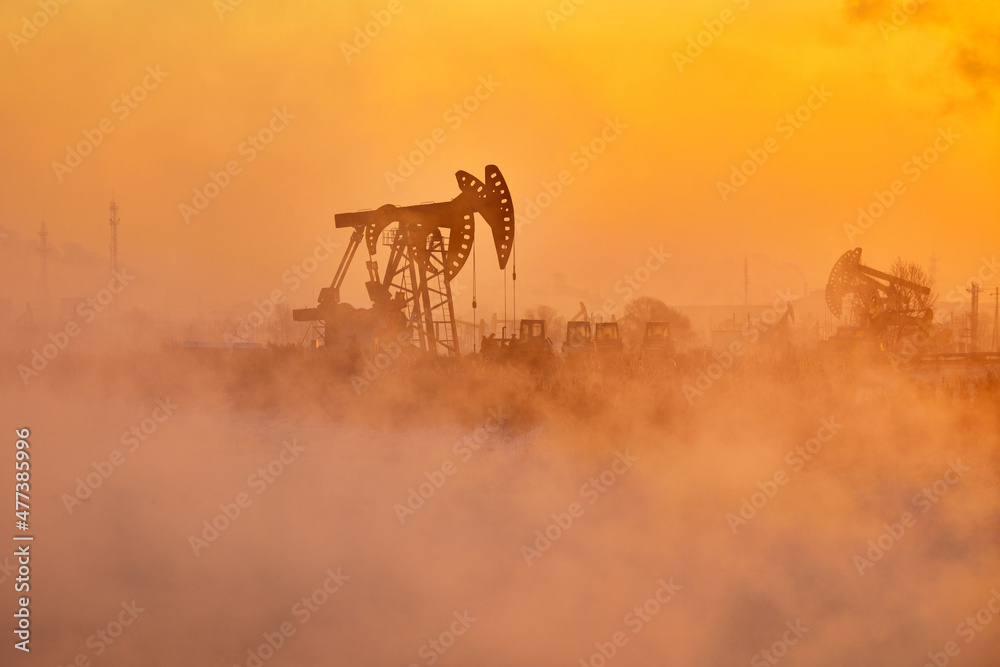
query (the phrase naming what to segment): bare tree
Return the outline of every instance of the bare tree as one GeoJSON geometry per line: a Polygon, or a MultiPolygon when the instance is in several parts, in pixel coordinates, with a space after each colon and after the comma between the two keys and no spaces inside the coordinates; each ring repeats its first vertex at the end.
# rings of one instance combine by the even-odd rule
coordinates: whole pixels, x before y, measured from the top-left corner
{"type": "Polygon", "coordinates": [[[937,299],[937,295],[934,291],[934,278],[918,263],[897,257],[891,266],[889,273],[893,276],[927,288],[930,292],[925,294],[915,289],[902,285],[891,285],[888,291],[889,309],[904,312],[922,312],[932,308],[937,299]]]}

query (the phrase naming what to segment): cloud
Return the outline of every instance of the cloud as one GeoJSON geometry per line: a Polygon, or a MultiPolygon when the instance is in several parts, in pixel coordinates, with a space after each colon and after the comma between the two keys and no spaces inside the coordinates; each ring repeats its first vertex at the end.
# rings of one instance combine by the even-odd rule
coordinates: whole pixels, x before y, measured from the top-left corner
{"type": "Polygon", "coordinates": [[[973,85],[980,97],[992,97],[1000,80],[1000,30],[993,29],[992,31],[982,30],[973,35],[969,35],[964,43],[957,44],[955,60],[956,68],[966,81],[973,85]]]}
{"type": "Polygon", "coordinates": [[[919,26],[927,27],[927,31],[918,37],[938,43],[944,42],[952,71],[960,76],[960,80],[971,87],[976,101],[981,102],[992,100],[1000,80],[1000,31],[994,28],[982,28],[994,24],[995,7],[987,3],[937,4],[931,5],[924,0],[915,12],[906,11],[918,0],[844,0],[844,11],[850,22],[877,25],[883,36],[895,37],[898,31],[917,31],[919,26]]]}
{"type": "Polygon", "coordinates": [[[858,21],[877,20],[878,17],[887,13],[889,6],[889,0],[845,0],[845,9],[849,17],[858,21]]]}

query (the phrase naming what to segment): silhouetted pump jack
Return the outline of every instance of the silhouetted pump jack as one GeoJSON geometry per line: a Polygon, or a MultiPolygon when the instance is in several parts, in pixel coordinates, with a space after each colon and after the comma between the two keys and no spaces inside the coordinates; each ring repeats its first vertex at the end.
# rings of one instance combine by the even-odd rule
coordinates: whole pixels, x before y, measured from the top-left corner
{"type": "Polygon", "coordinates": [[[897,342],[907,333],[928,328],[933,320],[933,311],[929,308],[914,310],[900,307],[900,303],[907,300],[900,298],[900,294],[907,291],[925,297],[931,293],[930,288],[869,267],[861,263],[862,248],[856,248],[841,255],[831,271],[825,293],[827,306],[834,316],[841,318],[843,314],[843,299],[850,295],[854,295],[854,325],[840,326],[836,335],[830,340],[845,341],[865,341],[874,342],[887,349],[897,342]]]}
{"type": "Polygon", "coordinates": [[[353,228],[351,239],[330,286],[321,290],[317,307],[292,311],[294,321],[322,321],[324,343],[328,348],[344,349],[349,341],[358,340],[366,350],[393,342],[411,343],[428,353],[459,356],[458,339],[450,283],[466,263],[473,250],[475,226],[474,214],[478,212],[491,228],[501,271],[505,268],[513,248],[515,223],[511,197],[504,177],[495,165],[487,165],[483,182],[463,170],[455,173],[461,193],[449,202],[400,207],[387,204],[375,210],[336,214],[336,228],[353,228]],[[358,309],[340,301],[340,289],[355,253],[363,241],[371,258],[366,264],[369,280],[365,283],[373,306],[366,309],[358,309]],[[384,273],[380,273],[375,257],[380,236],[390,249],[384,273]]]}

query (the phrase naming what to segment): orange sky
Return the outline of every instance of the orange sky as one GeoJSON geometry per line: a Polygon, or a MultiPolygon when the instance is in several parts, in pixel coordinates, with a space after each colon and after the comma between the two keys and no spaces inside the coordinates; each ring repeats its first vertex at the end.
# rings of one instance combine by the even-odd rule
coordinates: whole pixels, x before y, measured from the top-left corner
{"type": "MultiPolygon", "coordinates": [[[[140,277],[134,297],[179,308],[261,298],[283,284],[282,273],[314,251],[317,235],[345,244],[349,233],[333,229],[334,212],[452,198],[459,193],[453,174],[459,168],[481,176],[485,164],[499,164],[513,192],[517,216],[565,169],[574,179],[539,217],[518,231],[518,306],[547,302],[563,310],[615,296],[615,283],[646,261],[651,244],[673,254],[643,290],[672,304],[741,302],[743,253],[751,257],[751,301],[769,302],[778,288],[821,288],[835,259],[852,245],[862,245],[868,262],[884,269],[897,254],[925,263],[936,254],[940,292],[966,279],[1000,248],[1000,174],[997,96],[1000,54],[995,1],[929,2],[890,30],[895,4],[878,0],[721,0],[666,3],[589,0],[555,23],[559,2],[270,2],[246,0],[221,16],[211,0],[141,3],[69,0],[29,39],[18,39],[23,19],[42,11],[38,2],[7,0],[0,9],[2,81],[0,163],[1,298],[28,299],[37,262],[28,244],[42,219],[71,270],[103,272],[108,240],[107,205],[113,189],[122,207],[121,257],[140,277]],[[898,178],[906,188],[884,216],[850,244],[844,227],[898,178]],[[717,183],[771,137],[778,148],[746,183],[723,202],[717,183]],[[447,137],[412,175],[390,190],[385,174],[438,127],[447,137]],[[186,224],[180,208],[231,160],[240,169],[220,194],[186,224]],[[903,165],[949,127],[960,136],[916,181],[903,165]],[[68,174],[53,165],[106,118],[115,129],[68,174]],[[609,118],[627,126],[584,171],[577,149],[600,135],[609,118]],[[277,108],[295,116],[252,161],[245,141],[270,123],[277,108]],[[832,93],[791,136],[776,123],[808,101],[815,86],[832,93]],[[346,57],[344,46],[372,19],[372,11],[392,18],[367,45],[346,57]],[[707,27],[722,31],[680,72],[676,56],[707,27]],[[477,91],[481,76],[496,83],[466,119],[445,112],[477,91]],[[150,88],[132,110],[118,100],[145,80],[150,88]],[[166,73],[158,83],[146,68],[166,73]]],[[[479,299],[488,310],[502,310],[502,288],[485,224],[480,224],[479,299]]],[[[334,258],[290,296],[294,306],[311,305],[336,268],[334,258]]],[[[365,306],[359,260],[344,298],[365,306]]],[[[56,286],[61,296],[75,296],[76,280],[56,286]]],[[[460,317],[469,315],[467,291],[458,304],[460,317]]],[[[471,286],[471,266],[455,282],[471,286]]]]}

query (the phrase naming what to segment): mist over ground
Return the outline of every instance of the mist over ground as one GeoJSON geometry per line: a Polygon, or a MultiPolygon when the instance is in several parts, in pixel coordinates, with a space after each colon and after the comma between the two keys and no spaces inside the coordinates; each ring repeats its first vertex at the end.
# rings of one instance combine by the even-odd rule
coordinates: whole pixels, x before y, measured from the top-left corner
{"type": "Polygon", "coordinates": [[[21,392],[6,378],[7,413],[32,429],[37,531],[34,603],[37,664],[70,665],[80,653],[95,664],[360,665],[744,664],[824,665],[845,663],[921,665],[940,654],[960,665],[993,665],[1000,625],[987,608],[1000,582],[996,380],[929,384],[890,370],[874,374],[822,364],[802,352],[746,355],[702,393],[685,395],[698,377],[638,368],[598,372],[565,367],[552,374],[472,363],[447,371],[403,358],[357,393],[348,375],[315,350],[190,350],[174,346],[153,352],[65,354],[21,392]],[[133,602],[142,610],[110,645],[98,636],[133,602]]]}

